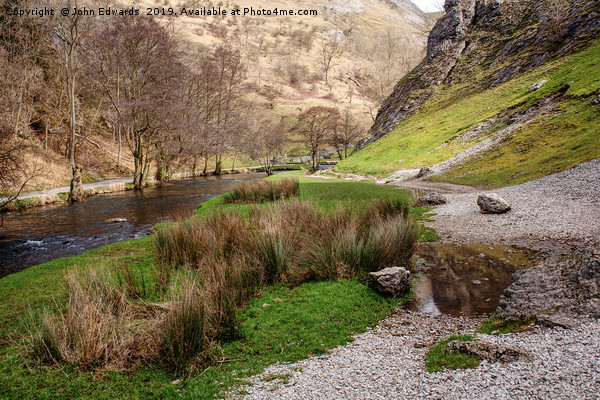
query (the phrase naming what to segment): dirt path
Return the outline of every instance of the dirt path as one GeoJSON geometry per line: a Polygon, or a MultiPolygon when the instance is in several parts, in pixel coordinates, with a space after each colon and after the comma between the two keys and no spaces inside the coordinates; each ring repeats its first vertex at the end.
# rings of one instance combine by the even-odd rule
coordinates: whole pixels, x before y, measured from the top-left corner
{"type": "MultiPolygon", "coordinates": [[[[39,191],[23,193],[18,197],[19,200],[31,198],[39,197],[43,195],[64,193],[68,193],[70,189],[69,185],[61,187],[39,191]]],[[[98,187],[109,186],[112,184],[129,183],[133,181],[133,177],[121,177],[123,178],[118,178],[100,181],[91,183],[83,184],[84,190],[98,188],[98,187]]]]}

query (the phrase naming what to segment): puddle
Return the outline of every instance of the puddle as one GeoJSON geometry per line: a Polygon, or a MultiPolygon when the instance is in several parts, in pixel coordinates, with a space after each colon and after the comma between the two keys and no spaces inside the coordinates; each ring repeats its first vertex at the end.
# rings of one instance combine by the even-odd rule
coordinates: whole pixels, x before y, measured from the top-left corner
{"type": "Polygon", "coordinates": [[[408,309],[438,315],[443,314],[455,316],[476,316],[489,315],[494,313],[503,290],[509,286],[512,274],[517,270],[534,266],[537,261],[537,253],[531,250],[499,245],[471,244],[422,244],[418,251],[417,274],[421,279],[414,293],[414,300],[404,306],[408,309]]]}

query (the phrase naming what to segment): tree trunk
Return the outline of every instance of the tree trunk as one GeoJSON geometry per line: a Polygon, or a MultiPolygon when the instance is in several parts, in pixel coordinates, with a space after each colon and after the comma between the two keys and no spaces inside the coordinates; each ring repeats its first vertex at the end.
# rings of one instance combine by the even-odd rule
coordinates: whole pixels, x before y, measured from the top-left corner
{"type": "Polygon", "coordinates": [[[214,175],[219,176],[222,174],[222,163],[221,156],[217,155],[216,158],[216,162],[215,169],[213,173],[214,175]]]}
{"type": "Polygon", "coordinates": [[[208,158],[206,155],[204,158],[204,165],[203,172],[200,174],[203,176],[207,176],[208,174],[208,158]]]}
{"type": "Polygon", "coordinates": [[[157,169],[156,171],[155,178],[157,185],[160,185],[167,181],[167,168],[166,163],[165,163],[158,159],[157,164],[157,169]]]}
{"type": "Polygon", "coordinates": [[[317,157],[316,153],[313,153],[312,156],[312,166],[313,172],[317,171],[317,157]]]}
{"type": "Polygon", "coordinates": [[[82,182],[81,172],[82,172],[81,166],[77,165],[72,166],[73,175],[70,186],[69,201],[70,203],[83,201],[85,197],[82,182]]]}
{"type": "Polygon", "coordinates": [[[197,172],[196,174],[197,168],[197,156],[194,156],[193,159],[192,173],[192,177],[195,178],[197,177],[197,172]]]}

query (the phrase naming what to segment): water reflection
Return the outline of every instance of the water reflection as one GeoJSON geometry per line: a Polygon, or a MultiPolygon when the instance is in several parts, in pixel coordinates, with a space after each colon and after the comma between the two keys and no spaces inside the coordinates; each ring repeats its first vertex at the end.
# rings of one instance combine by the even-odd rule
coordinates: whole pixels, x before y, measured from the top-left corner
{"type": "Polygon", "coordinates": [[[152,226],[173,216],[190,216],[199,204],[232,189],[239,181],[263,178],[266,174],[239,174],[220,177],[207,177],[171,182],[163,186],[145,189],[141,191],[130,191],[93,197],[80,204],[47,206],[22,213],[4,215],[4,225],[0,230],[0,278],[7,275],[56,258],[76,255],[107,244],[147,235],[152,226]],[[111,218],[124,218],[125,222],[106,222],[111,218]]]}
{"type": "Polygon", "coordinates": [[[511,276],[516,269],[532,267],[536,259],[534,253],[529,250],[497,245],[469,244],[425,244],[420,247],[417,269],[420,280],[414,294],[414,300],[406,305],[410,309],[437,315],[441,314],[471,316],[493,314],[502,291],[510,285],[511,276]]]}

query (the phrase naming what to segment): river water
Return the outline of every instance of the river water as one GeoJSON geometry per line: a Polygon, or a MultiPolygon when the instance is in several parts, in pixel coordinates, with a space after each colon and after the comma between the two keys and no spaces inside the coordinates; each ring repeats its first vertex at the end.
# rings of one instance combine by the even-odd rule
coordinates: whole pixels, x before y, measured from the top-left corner
{"type": "Polygon", "coordinates": [[[201,203],[230,190],[241,181],[264,178],[266,173],[226,175],[220,177],[208,177],[170,182],[160,187],[149,188],[139,191],[129,191],[92,197],[80,204],[46,206],[21,213],[4,214],[4,224],[0,231],[0,278],[38,264],[61,257],[78,255],[84,252],[111,243],[145,236],[155,224],[177,216],[189,216],[201,203]],[[111,218],[125,218],[126,222],[106,222],[111,218]]]}

